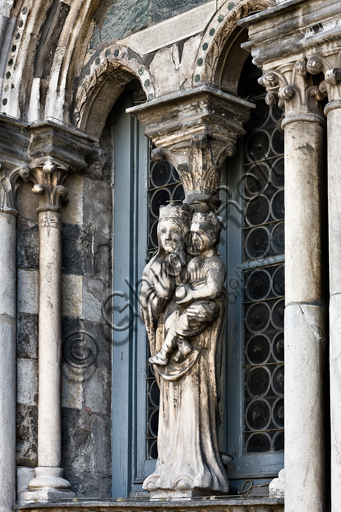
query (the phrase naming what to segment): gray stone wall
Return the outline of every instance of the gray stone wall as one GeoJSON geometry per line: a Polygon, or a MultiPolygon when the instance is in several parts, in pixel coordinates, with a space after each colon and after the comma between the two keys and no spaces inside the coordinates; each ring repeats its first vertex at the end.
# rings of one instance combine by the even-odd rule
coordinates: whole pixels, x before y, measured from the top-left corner
{"type": "MultiPolygon", "coordinates": [[[[109,177],[75,176],[68,177],[65,184],[69,192],[69,204],[63,208],[63,256],[62,260],[63,306],[62,414],[62,466],[74,492],[79,496],[111,496],[111,348],[112,330],[102,321],[101,310],[102,303],[111,291],[112,281],[112,196],[111,181],[109,177]]],[[[37,466],[38,330],[39,235],[36,210],[39,199],[31,193],[32,184],[22,184],[18,194],[18,299],[17,352],[18,362],[17,447],[17,464],[20,468],[20,487],[33,476],[33,468],[37,466]]]]}

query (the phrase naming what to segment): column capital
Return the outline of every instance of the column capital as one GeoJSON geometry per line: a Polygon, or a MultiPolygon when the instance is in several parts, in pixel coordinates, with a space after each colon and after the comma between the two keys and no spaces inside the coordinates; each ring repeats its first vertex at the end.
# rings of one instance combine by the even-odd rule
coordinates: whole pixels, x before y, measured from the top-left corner
{"type": "Polygon", "coordinates": [[[0,190],[0,211],[6,213],[16,216],[19,214],[16,208],[16,192],[19,186],[18,179],[21,178],[25,181],[28,181],[28,179],[30,172],[29,168],[26,166],[12,167],[5,164],[4,165],[0,163],[0,181],[1,185],[0,190]]]}
{"type": "Polygon", "coordinates": [[[245,133],[242,124],[249,119],[250,109],[254,107],[252,103],[209,86],[203,86],[192,90],[175,94],[128,109],[127,112],[137,116],[146,128],[146,135],[151,138],[156,147],[152,154],[152,158],[155,162],[166,158],[177,170],[185,190],[185,201],[191,204],[198,202],[209,203],[214,209],[219,203],[217,192],[220,181],[220,170],[226,156],[232,156],[236,151],[235,145],[238,137],[245,133]]]}
{"type": "Polygon", "coordinates": [[[53,211],[61,213],[61,207],[69,202],[67,196],[68,192],[67,189],[63,184],[68,174],[68,168],[63,168],[56,163],[51,157],[47,157],[43,163],[38,167],[33,168],[30,173],[30,179],[34,184],[32,190],[33,193],[39,196],[39,206],[36,211],[38,213],[45,211],[53,211]]]}

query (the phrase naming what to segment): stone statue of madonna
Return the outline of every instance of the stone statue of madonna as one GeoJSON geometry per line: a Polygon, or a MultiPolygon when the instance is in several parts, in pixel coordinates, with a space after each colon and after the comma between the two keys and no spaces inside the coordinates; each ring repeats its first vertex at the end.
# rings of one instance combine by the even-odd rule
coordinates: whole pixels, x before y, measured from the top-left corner
{"type": "Polygon", "coordinates": [[[173,496],[189,497],[198,494],[221,492],[227,493],[229,488],[226,473],[221,460],[218,443],[218,386],[224,330],[226,292],[224,288],[225,268],[218,254],[217,247],[222,226],[222,219],[213,213],[194,213],[192,218],[188,207],[171,204],[160,208],[160,218],[158,226],[158,252],[144,269],[141,296],[141,310],[149,338],[151,358],[160,391],[160,401],[158,443],[158,457],[155,472],[144,481],[143,488],[150,491],[152,497],[173,496]]]}

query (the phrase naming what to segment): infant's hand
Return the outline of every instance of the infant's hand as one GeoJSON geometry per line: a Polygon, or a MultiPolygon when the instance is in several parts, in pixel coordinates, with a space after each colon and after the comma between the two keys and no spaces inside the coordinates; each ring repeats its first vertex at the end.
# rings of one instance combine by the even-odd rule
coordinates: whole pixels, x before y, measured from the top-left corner
{"type": "Polygon", "coordinates": [[[190,288],[186,285],[182,285],[177,287],[175,294],[177,300],[177,304],[181,305],[185,305],[191,302],[192,300],[192,292],[190,288]]]}

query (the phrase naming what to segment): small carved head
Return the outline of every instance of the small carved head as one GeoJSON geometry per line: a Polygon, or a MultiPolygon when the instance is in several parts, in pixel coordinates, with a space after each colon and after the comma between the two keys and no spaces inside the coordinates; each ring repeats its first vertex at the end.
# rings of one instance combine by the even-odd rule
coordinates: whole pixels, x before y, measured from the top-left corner
{"type": "Polygon", "coordinates": [[[219,215],[218,215],[211,212],[207,214],[203,213],[194,213],[191,226],[191,237],[193,250],[198,253],[201,253],[219,244],[221,231],[223,226],[223,218],[219,215]]]}
{"type": "Polygon", "coordinates": [[[160,207],[160,216],[158,226],[158,237],[160,248],[168,254],[172,253],[176,250],[184,248],[187,241],[190,222],[190,214],[185,208],[172,204],[160,207]]]}

